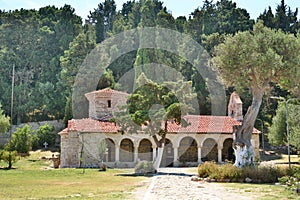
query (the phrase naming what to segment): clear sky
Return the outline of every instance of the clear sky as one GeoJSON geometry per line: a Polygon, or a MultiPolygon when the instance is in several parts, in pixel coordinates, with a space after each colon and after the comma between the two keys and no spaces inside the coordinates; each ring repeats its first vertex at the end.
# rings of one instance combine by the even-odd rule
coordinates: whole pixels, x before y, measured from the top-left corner
{"type": "MultiPolygon", "coordinates": [[[[105,0],[0,0],[0,9],[8,11],[22,8],[29,9],[38,9],[45,6],[50,5],[54,5],[57,7],[61,7],[65,4],[71,5],[75,10],[76,14],[80,15],[85,20],[90,11],[97,7],[98,4],[105,0]]],[[[174,17],[182,16],[183,15],[187,16],[197,8],[202,6],[204,0],[162,0],[167,9],[171,11],[174,17]]],[[[236,2],[238,7],[244,8],[249,12],[252,19],[256,19],[268,6],[271,6],[274,10],[278,4],[280,4],[281,0],[232,0],[236,2]]],[[[297,8],[300,8],[300,0],[285,0],[286,4],[291,7],[293,11],[297,8]]],[[[121,9],[123,3],[128,1],[126,0],[115,0],[117,4],[117,10],[121,9]]]]}

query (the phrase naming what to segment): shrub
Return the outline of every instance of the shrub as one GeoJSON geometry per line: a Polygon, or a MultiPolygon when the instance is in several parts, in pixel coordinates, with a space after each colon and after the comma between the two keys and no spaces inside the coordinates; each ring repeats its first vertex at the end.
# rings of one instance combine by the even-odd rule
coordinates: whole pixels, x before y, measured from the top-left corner
{"type": "Polygon", "coordinates": [[[6,150],[1,150],[0,153],[0,160],[2,160],[7,163],[9,163],[9,156],[10,154],[12,163],[15,163],[16,162],[18,157],[17,155],[17,151],[12,151],[10,152],[6,150]]]}
{"type": "Polygon", "coordinates": [[[261,167],[259,166],[257,170],[258,172],[258,178],[257,176],[256,180],[260,180],[264,183],[273,183],[277,182],[279,178],[284,176],[288,174],[288,168],[284,167],[272,166],[265,166],[261,167]]]}
{"type": "Polygon", "coordinates": [[[293,167],[287,172],[289,172],[288,175],[283,176],[280,178],[278,178],[279,182],[283,185],[286,185],[288,189],[296,191],[298,191],[300,187],[300,168],[298,167],[293,167]]]}
{"type": "Polygon", "coordinates": [[[142,162],[138,162],[135,168],[135,173],[138,174],[148,174],[155,173],[156,171],[153,165],[153,162],[149,161],[140,161],[142,162]]]}
{"type": "Polygon", "coordinates": [[[26,125],[22,128],[17,128],[16,132],[13,133],[12,138],[11,150],[14,150],[18,152],[18,153],[22,153],[27,154],[29,151],[31,147],[31,130],[29,126],[27,125],[26,125]]]}
{"type": "Polygon", "coordinates": [[[288,168],[279,167],[273,166],[258,166],[257,168],[253,167],[249,167],[241,168],[241,169],[229,164],[222,165],[218,165],[214,163],[207,162],[198,166],[198,173],[200,177],[204,178],[208,177],[214,179],[220,180],[224,179],[228,179],[231,181],[238,181],[243,180],[243,181],[247,178],[251,178],[253,182],[272,183],[273,183],[277,182],[279,178],[289,174],[290,173],[288,169],[288,168]]]}
{"type": "Polygon", "coordinates": [[[217,171],[217,167],[216,163],[212,162],[206,162],[204,163],[199,165],[198,168],[198,175],[203,178],[209,177],[212,174],[216,171],[217,171]]]}
{"type": "Polygon", "coordinates": [[[43,148],[45,141],[49,146],[53,146],[55,144],[56,136],[54,133],[53,135],[54,127],[49,125],[50,124],[46,124],[41,126],[40,126],[38,130],[36,132],[32,138],[32,148],[35,149],[43,148]]]}
{"type": "Polygon", "coordinates": [[[235,166],[230,164],[225,164],[227,165],[223,165],[218,167],[219,168],[218,172],[219,170],[219,177],[217,178],[222,179],[228,179],[233,180],[237,179],[241,177],[241,170],[235,166]]]}

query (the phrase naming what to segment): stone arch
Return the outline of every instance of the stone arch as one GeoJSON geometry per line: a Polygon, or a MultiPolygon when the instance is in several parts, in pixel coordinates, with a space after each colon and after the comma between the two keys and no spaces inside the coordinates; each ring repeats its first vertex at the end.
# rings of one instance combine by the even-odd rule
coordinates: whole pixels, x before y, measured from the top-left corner
{"type": "Polygon", "coordinates": [[[138,158],[141,160],[152,161],[153,156],[152,158],[153,153],[152,144],[150,140],[148,139],[142,139],[139,144],[138,149],[138,158]]]}
{"type": "Polygon", "coordinates": [[[196,140],[194,138],[187,136],[189,137],[184,137],[180,142],[178,151],[179,161],[182,162],[197,162],[198,160],[198,149],[196,140]]]}
{"type": "Polygon", "coordinates": [[[210,138],[208,138],[203,142],[202,147],[202,152],[201,150],[202,156],[201,154],[202,161],[218,161],[218,147],[217,143],[214,139],[210,138]]]}
{"type": "Polygon", "coordinates": [[[107,151],[104,157],[103,161],[106,162],[114,162],[115,160],[115,143],[112,139],[108,138],[105,139],[105,140],[107,147],[107,151]]]}
{"type": "Polygon", "coordinates": [[[133,162],[134,160],[134,145],[132,141],[130,139],[126,138],[122,140],[121,139],[120,148],[120,161],[123,162],[133,162]]]}
{"type": "Polygon", "coordinates": [[[222,155],[222,159],[223,161],[226,160],[233,162],[235,161],[234,151],[232,147],[233,141],[233,139],[231,138],[227,138],[223,143],[222,155]]]}
{"type": "Polygon", "coordinates": [[[170,140],[166,138],[165,145],[164,149],[161,163],[161,167],[169,167],[173,166],[174,156],[174,150],[173,145],[171,141],[172,140],[170,140]]]}

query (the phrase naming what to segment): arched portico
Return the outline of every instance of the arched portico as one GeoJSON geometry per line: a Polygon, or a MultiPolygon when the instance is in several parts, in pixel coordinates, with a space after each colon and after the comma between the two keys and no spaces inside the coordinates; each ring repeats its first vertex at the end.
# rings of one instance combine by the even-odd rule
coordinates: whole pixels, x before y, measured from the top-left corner
{"type": "Polygon", "coordinates": [[[202,145],[202,152],[201,150],[202,156],[201,154],[202,161],[218,161],[218,147],[217,143],[214,139],[210,138],[206,138],[208,139],[205,139],[202,145]]]}
{"type": "Polygon", "coordinates": [[[222,155],[222,159],[223,161],[227,160],[233,162],[235,161],[234,151],[232,147],[233,141],[233,139],[231,138],[227,138],[223,143],[222,155]]]}
{"type": "Polygon", "coordinates": [[[120,161],[123,162],[133,162],[134,160],[134,145],[132,141],[130,139],[126,138],[127,139],[123,139],[120,144],[120,161]]]}
{"type": "Polygon", "coordinates": [[[141,160],[152,161],[153,159],[153,155],[152,157],[153,153],[152,144],[150,140],[146,139],[142,139],[139,144],[138,149],[138,159],[141,160]]]}
{"type": "Polygon", "coordinates": [[[115,144],[113,140],[109,138],[107,138],[105,139],[107,151],[104,157],[103,161],[106,162],[114,162],[115,160],[115,144]]]}
{"type": "Polygon", "coordinates": [[[173,166],[174,156],[174,152],[173,145],[171,141],[172,140],[170,140],[166,138],[164,150],[161,163],[161,167],[168,167],[173,166]]]}
{"type": "Polygon", "coordinates": [[[187,162],[197,162],[198,160],[198,150],[197,143],[195,139],[191,137],[184,137],[180,142],[179,146],[179,150],[178,154],[179,158],[179,161],[184,163],[187,162]]]}

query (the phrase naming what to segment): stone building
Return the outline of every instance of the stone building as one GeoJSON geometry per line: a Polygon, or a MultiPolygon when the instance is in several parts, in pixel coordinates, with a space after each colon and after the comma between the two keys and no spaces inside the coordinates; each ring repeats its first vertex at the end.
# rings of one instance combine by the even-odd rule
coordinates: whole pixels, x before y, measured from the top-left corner
{"type": "MultiPolygon", "coordinates": [[[[69,120],[68,127],[59,133],[61,137],[61,167],[97,167],[100,161],[99,146],[102,141],[106,140],[106,152],[103,160],[109,167],[134,167],[139,160],[146,160],[151,161],[155,160],[157,153],[157,147],[152,137],[142,132],[131,134],[125,133],[114,123],[107,120],[112,116],[112,112],[117,110],[119,105],[124,105],[129,94],[110,89],[104,89],[98,91],[86,94],[86,96],[89,101],[89,118],[85,119],[77,119],[69,120]]],[[[242,116],[242,103],[239,97],[235,93],[231,97],[229,105],[229,116],[216,116],[190,115],[184,116],[185,120],[190,124],[186,127],[182,127],[173,122],[168,122],[167,130],[168,130],[161,166],[195,166],[202,162],[215,160],[217,162],[223,162],[226,160],[234,160],[232,145],[233,139],[233,126],[241,124],[242,116]]],[[[254,148],[256,157],[259,157],[259,130],[253,129],[252,144],[254,148]]]]}

